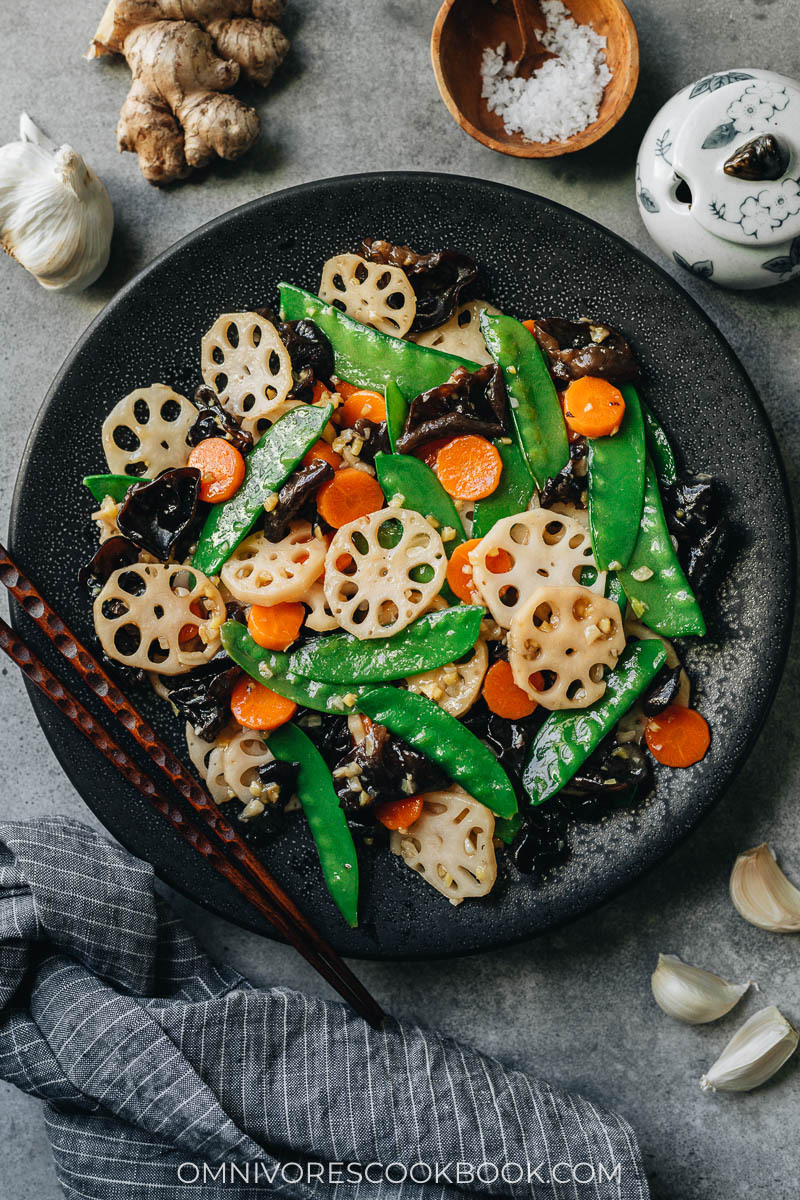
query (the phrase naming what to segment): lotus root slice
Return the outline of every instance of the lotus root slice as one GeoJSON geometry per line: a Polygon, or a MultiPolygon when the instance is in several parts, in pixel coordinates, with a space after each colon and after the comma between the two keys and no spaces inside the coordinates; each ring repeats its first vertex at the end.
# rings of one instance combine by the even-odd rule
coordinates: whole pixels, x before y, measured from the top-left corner
{"type": "Polygon", "coordinates": [[[356,254],[341,254],[330,259],[324,264],[319,293],[320,297],[354,319],[395,337],[403,337],[410,329],[416,313],[416,296],[406,274],[401,268],[368,262],[356,254]]]}
{"type": "Polygon", "coordinates": [[[561,587],[581,584],[583,570],[590,568],[594,577],[589,590],[603,594],[606,574],[598,574],[587,528],[571,517],[540,508],[501,519],[469,554],[475,585],[495,620],[504,628],[509,628],[516,614],[536,588],[546,584],[561,587]]]}
{"type": "Polygon", "coordinates": [[[392,852],[402,857],[407,865],[456,906],[466,898],[484,896],[492,889],[497,877],[497,867],[493,841],[495,821],[491,811],[459,788],[424,793],[422,814],[406,831],[396,831],[391,834],[390,845],[392,852]]]}
{"type": "Polygon", "coordinates": [[[600,698],[605,691],[605,668],[613,669],[625,645],[625,636],[619,608],[615,603],[584,588],[544,586],[536,589],[514,616],[508,636],[509,660],[515,683],[542,706],[550,710],[584,708],[600,698]]]}
{"type": "Polygon", "coordinates": [[[342,526],[333,537],[325,561],[324,591],[330,609],[340,626],[361,639],[386,637],[404,628],[426,610],[441,589],[446,574],[446,558],[441,538],[425,518],[410,509],[382,509],[342,526]]]}
{"type": "Polygon", "coordinates": [[[265,318],[252,311],[222,314],[202,338],[201,360],[203,380],[216,391],[222,405],[238,419],[246,431],[256,436],[286,411],[285,402],[293,384],[291,359],[274,326],[265,318]]]}
{"type": "Polygon", "coordinates": [[[106,417],[102,427],[102,442],[109,470],[113,474],[154,477],[165,469],[185,466],[191,449],[186,440],[187,433],[199,414],[190,401],[165,385],[158,383],[145,388],[136,389],[121,399],[106,417]]]}

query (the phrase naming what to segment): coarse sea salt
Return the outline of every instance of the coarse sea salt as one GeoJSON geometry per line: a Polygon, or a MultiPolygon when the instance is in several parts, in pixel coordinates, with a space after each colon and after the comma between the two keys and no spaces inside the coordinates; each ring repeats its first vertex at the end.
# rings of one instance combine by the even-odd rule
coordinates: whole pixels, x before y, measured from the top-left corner
{"type": "Polygon", "coordinates": [[[531,142],[562,141],[580,132],[596,120],[605,88],[612,78],[605,56],[606,38],[600,36],[589,26],[576,24],[561,0],[542,0],[541,10],[548,27],[540,39],[543,46],[558,56],[545,62],[528,80],[512,77],[516,63],[506,61],[506,44],[484,50],[481,70],[482,94],[490,110],[500,115],[507,133],[520,133],[531,142]]]}

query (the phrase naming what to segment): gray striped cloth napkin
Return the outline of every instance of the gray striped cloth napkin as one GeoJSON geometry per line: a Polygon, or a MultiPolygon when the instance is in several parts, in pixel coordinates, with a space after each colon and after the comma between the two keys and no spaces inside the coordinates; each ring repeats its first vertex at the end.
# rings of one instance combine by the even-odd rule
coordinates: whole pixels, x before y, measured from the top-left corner
{"type": "Polygon", "coordinates": [[[621,1118],[446,1038],[391,1019],[376,1033],[344,1006],[279,988],[256,989],[231,968],[214,965],[154,892],[152,868],[72,819],[0,823],[0,1076],[42,1100],[58,1178],[67,1198],[252,1200],[271,1196],[411,1200],[449,1200],[468,1195],[644,1200],[649,1194],[635,1135],[621,1118]]]}

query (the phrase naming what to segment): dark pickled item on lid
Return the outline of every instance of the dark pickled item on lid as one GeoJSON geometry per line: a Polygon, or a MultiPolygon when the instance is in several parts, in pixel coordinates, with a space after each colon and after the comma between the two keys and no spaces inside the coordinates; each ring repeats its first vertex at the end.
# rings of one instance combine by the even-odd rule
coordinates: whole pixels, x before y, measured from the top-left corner
{"type": "Polygon", "coordinates": [[[224,650],[220,650],[207,662],[182,675],[159,678],[170,699],[193,728],[197,736],[206,741],[212,742],[230,721],[230,699],[233,688],[241,672],[224,650]]]}
{"type": "Polygon", "coordinates": [[[139,549],[124,536],[113,536],[101,544],[90,561],[81,568],[78,574],[78,582],[93,598],[97,596],[113,573],[117,570],[138,561],[139,549]]]}
{"type": "Polygon", "coordinates": [[[572,321],[561,318],[541,318],[534,321],[536,339],[548,362],[552,376],[562,386],[584,376],[595,376],[616,384],[637,381],[641,373],[628,343],[620,332],[606,325],[586,320],[572,321]]]}
{"type": "Polygon", "coordinates": [[[418,396],[411,402],[402,433],[397,440],[397,450],[402,453],[412,452],[431,440],[453,437],[462,434],[478,434],[488,438],[500,437],[508,434],[508,399],[502,370],[495,364],[490,364],[473,373],[458,367],[449,381],[418,396]]]}
{"type": "Polygon", "coordinates": [[[200,473],[196,468],[184,467],[165,471],[151,482],[134,484],[129,490],[117,518],[117,524],[122,534],[141,549],[146,551],[162,562],[166,562],[182,538],[189,534],[198,506],[200,479],[200,473]]]}
{"type": "Polygon", "coordinates": [[[298,467],[279,490],[275,507],[264,514],[264,533],[266,538],[274,543],[282,540],[288,533],[290,523],[313,498],[322,485],[332,479],[335,473],[333,467],[323,459],[314,459],[310,464],[298,467]]]}
{"type": "Polygon", "coordinates": [[[202,384],[195,391],[195,403],[201,406],[198,416],[187,434],[187,443],[194,447],[204,440],[214,437],[226,440],[238,450],[242,455],[246,455],[253,446],[253,438],[250,433],[242,429],[238,420],[228,411],[220,405],[217,394],[212,387],[202,384]]]}
{"type": "Polygon", "coordinates": [[[772,134],[765,134],[757,137],[742,145],[729,156],[724,165],[723,170],[727,175],[750,181],[770,181],[780,179],[786,172],[790,159],[789,149],[772,134]]]}
{"type": "Polygon", "coordinates": [[[361,256],[369,261],[399,267],[405,271],[416,297],[416,313],[411,329],[412,333],[425,331],[439,326],[451,317],[469,289],[477,281],[478,269],[474,261],[464,254],[452,250],[418,253],[406,245],[396,245],[384,239],[364,238],[358,252],[361,256]]]}

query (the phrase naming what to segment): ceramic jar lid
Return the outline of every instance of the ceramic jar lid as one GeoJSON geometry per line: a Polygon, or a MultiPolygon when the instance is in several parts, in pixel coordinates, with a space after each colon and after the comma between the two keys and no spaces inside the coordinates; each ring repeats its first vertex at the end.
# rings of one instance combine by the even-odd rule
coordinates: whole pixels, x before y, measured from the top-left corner
{"type": "Polygon", "coordinates": [[[800,83],[769,71],[743,69],[719,73],[698,81],[673,97],[657,114],[642,143],[637,164],[637,195],[642,215],[652,236],[681,266],[723,285],[737,287],[769,286],[793,276],[800,268],[800,83]]]}
{"type": "Polygon", "coordinates": [[[687,113],[674,142],[673,168],[677,176],[685,180],[692,193],[692,217],[716,236],[744,245],[772,245],[800,234],[800,185],[796,180],[800,150],[800,90],[788,82],[780,84],[761,79],[741,82],[738,88],[727,86],[707,93],[687,113]],[[765,172],[768,162],[780,156],[784,166],[776,180],[757,180],[727,173],[724,166],[737,156],[751,161],[748,174],[765,172]],[[757,146],[747,155],[746,148],[769,136],[777,147],[771,156],[768,151],[759,155],[757,146]]]}

